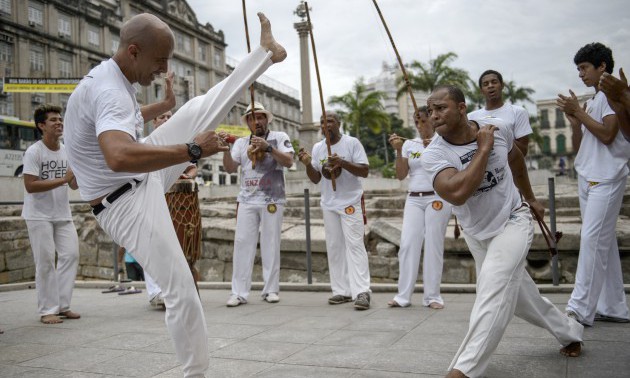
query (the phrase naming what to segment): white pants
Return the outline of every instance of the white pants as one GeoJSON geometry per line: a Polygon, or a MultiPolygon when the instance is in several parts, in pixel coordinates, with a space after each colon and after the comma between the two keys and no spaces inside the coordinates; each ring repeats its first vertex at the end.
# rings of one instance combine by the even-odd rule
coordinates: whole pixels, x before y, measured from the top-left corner
{"type": "Polygon", "coordinates": [[[620,258],[615,230],[626,184],[626,177],[618,181],[590,186],[588,181],[579,175],[578,186],[582,222],[580,248],[574,289],[566,309],[575,312],[583,323],[592,325],[596,312],[603,315],[626,319],[630,318],[624,290],[620,258]]]}
{"type": "Polygon", "coordinates": [[[144,273],[143,273],[147,292],[149,300],[153,299],[155,297],[161,293],[161,289],[160,288],[156,282],[145,270],[144,273]]]}
{"type": "Polygon", "coordinates": [[[408,306],[415,288],[418,273],[423,241],[424,241],[423,277],[424,292],[422,305],[427,306],[434,302],[444,304],[443,300],[440,294],[440,286],[443,266],[444,241],[446,229],[451,213],[452,206],[437,196],[433,195],[424,197],[407,197],[405,204],[400,247],[398,255],[399,263],[398,293],[394,299],[401,306],[408,306]],[[433,206],[434,202],[438,202],[442,205],[433,206]]]}
{"type": "Polygon", "coordinates": [[[55,314],[69,310],[78,267],[79,251],[77,231],[72,221],[58,221],[26,220],[27,227],[35,264],[36,287],[38,300],[38,311],[41,316],[55,314]],[[57,251],[57,265],[55,268],[55,251],[57,251]]]}
{"type": "Polygon", "coordinates": [[[238,208],[233,257],[232,294],[247,299],[251,288],[252,271],[260,231],[260,246],[263,271],[264,286],[262,292],[263,299],[268,293],[279,293],[280,256],[281,227],[282,225],[284,205],[276,204],[276,210],[273,214],[268,211],[267,205],[255,205],[240,203],[238,208]]]}
{"type": "Polygon", "coordinates": [[[547,330],[564,346],[577,341],[582,341],[583,326],[573,319],[568,317],[547,299],[541,296],[534,282],[525,269],[526,257],[533,238],[533,226],[531,212],[526,206],[512,212],[503,232],[494,237],[486,240],[478,240],[464,233],[467,244],[475,260],[477,272],[477,294],[470,318],[469,330],[449,369],[457,368],[470,378],[482,376],[511,319],[515,315],[532,324],[547,330]]]}
{"type": "Polygon", "coordinates": [[[364,243],[364,229],[363,216],[360,203],[353,204],[354,214],[347,214],[342,210],[329,210],[323,209],[323,217],[325,229],[327,253],[331,286],[333,295],[351,296],[354,300],[360,292],[370,292],[370,281],[368,255],[364,243]]]}
{"type": "MultiPolygon", "coordinates": [[[[156,282],[162,290],[166,308],[166,324],[174,344],[176,354],[183,367],[185,377],[202,377],[209,364],[209,356],[206,326],[203,311],[193,278],[174,229],[164,195],[190,163],[186,162],[147,174],[142,182],[119,198],[97,216],[100,226],[111,236],[115,243],[125,246],[142,267],[156,282]]],[[[191,141],[199,132],[216,128],[248,86],[272,64],[269,53],[260,47],[246,57],[227,78],[208,91],[205,95],[194,98],[179,109],[176,114],[146,139],[146,143],[157,145],[167,145],[180,144],[191,141]]]]}

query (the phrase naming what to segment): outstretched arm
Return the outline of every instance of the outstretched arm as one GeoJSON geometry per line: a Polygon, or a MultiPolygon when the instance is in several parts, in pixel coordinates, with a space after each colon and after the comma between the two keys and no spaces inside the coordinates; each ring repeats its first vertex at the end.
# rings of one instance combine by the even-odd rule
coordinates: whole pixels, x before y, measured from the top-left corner
{"type": "Polygon", "coordinates": [[[619,69],[620,80],[605,72],[600,79],[600,88],[606,95],[609,104],[616,114],[618,119],[618,126],[624,137],[630,142],[630,87],[628,87],[628,81],[622,68],[619,69]]]}
{"type": "Polygon", "coordinates": [[[521,152],[518,148],[512,148],[508,156],[509,165],[513,176],[513,180],[515,185],[523,196],[525,200],[536,215],[539,220],[544,216],[544,208],[536,199],[531,186],[528,175],[525,160],[521,152]]]}

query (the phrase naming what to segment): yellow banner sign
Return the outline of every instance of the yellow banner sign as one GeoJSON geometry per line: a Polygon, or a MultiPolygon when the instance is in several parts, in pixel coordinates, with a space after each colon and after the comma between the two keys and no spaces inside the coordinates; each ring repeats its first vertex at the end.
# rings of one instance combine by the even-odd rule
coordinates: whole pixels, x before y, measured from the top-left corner
{"type": "Polygon", "coordinates": [[[243,125],[230,125],[222,124],[217,127],[216,132],[218,132],[223,131],[236,136],[237,137],[248,137],[252,134],[251,133],[248,127],[243,125]]]}
{"type": "Polygon", "coordinates": [[[75,78],[4,78],[3,87],[3,92],[34,93],[72,93],[81,79],[75,78]]]}

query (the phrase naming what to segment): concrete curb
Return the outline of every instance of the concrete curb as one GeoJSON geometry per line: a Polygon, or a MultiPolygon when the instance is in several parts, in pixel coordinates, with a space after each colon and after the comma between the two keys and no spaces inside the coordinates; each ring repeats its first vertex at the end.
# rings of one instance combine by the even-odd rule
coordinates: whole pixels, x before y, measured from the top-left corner
{"type": "MultiPolygon", "coordinates": [[[[302,283],[289,283],[285,282],[280,284],[281,291],[309,292],[326,292],[331,291],[329,283],[315,283],[310,285],[302,283]]],[[[471,284],[441,284],[441,293],[475,293],[475,285],[471,284]]],[[[557,293],[565,293],[570,294],[574,288],[573,284],[562,284],[558,286],[554,286],[551,284],[538,284],[537,286],[540,292],[548,294],[557,293]]],[[[97,281],[75,281],[75,288],[84,288],[105,289],[116,284],[116,282],[110,281],[97,281]]],[[[35,289],[35,281],[0,285],[0,292],[35,289]]],[[[230,290],[232,284],[228,282],[198,282],[198,286],[200,290],[230,290]]],[[[370,285],[373,292],[385,293],[389,292],[393,293],[397,292],[397,288],[396,284],[375,284],[370,285]]],[[[122,283],[126,286],[132,286],[140,288],[145,288],[145,282],[135,282],[122,283]]],[[[252,290],[260,290],[264,287],[262,282],[254,282],[252,285],[252,290]]],[[[415,287],[415,292],[423,292],[423,285],[417,284],[415,287]]],[[[626,294],[630,294],[630,283],[624,286],[626,294]]]]}

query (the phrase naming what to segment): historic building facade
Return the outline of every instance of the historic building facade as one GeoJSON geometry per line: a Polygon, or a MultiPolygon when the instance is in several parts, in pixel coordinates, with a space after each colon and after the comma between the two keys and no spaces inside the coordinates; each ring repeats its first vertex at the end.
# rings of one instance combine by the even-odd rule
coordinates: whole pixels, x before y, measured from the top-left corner
{"type": "MultiPolygon", "coordinates": [[[[187,2],[181,0],[0,0],[0,73],[1,77],[40,78],[81,78],[93,67],[112,56],[119,46],[119,33],[123,22],[137,14],[145,12],[155,14],[169,25],[175,34],[175,50],[168,68],[175,73],[174,89],[177,100],[176,110],[189,99],[203,93],[227,76],[234,66],[226,63],[225,51],[226,45],[223,32],[215,29],[210,23],[201,24],[187,2]]],[[[276,117],[271,128],[287,132],[292,139],[296,139],[300,121],[300,106],[297,91],[264,77],[255,85],[257,101],[262,102],[276,117]]],[[[0,115],[12,116],[25,120],[30,120],[36,107],[43,103],[54,103],[65,107],[70,93],[16,93],[0,91],[0,115]]],[[[157,80],[148,87],[138,87],[138,103],[145,104],[154,102],[164,97],[164,84],[162,80],[157,80]]],[[[240,125],[240,116],[249,101],[244,93],[237,106],[230,113],[224,123],[235,125],[240,125]]],[[[218,175],[214,175],[212,182],[229,184],[233,180],[220,180],[218,175]]],[[[209,165],[220,172],[222,168],[216,159],[209,165]]],[[[145,132],[152,131],[151,123],[146,123],[145,132]]]]}

